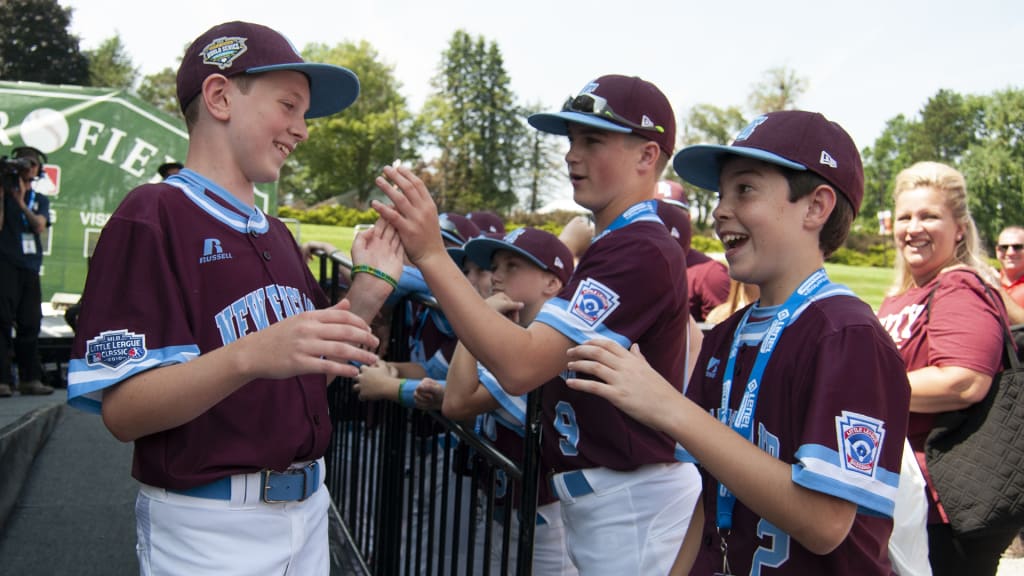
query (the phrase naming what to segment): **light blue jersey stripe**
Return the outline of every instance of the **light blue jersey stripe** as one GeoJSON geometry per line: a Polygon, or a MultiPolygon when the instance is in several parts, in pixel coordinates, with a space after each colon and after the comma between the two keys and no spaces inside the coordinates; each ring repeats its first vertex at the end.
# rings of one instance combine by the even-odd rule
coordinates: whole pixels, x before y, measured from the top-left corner
{"type": "Polygon", "coordinates": [[[627,348],[631,345],[631,341],[624,336],[610,329],[603,322],[593,327],[589,326],[582,320],[569,312],[570,303],[562,298],[553,298],[545,303],[535,320],[551,326],[574,342],[581,344],[590,340],[599,338],[611,340],[627,348]]]}
{"type": "Polygon", "coordinates": [[[190,345],[148,350],[144,358],[137,362],[128,362],[114,369],[104,365],[89,365],[85,359],[73,359],[68,364],[68,402],[71,406],[99,414],[104,389],[119,383],[149,369],[174,364],[189,362],[199,355],[198,346],[190,345]]]}

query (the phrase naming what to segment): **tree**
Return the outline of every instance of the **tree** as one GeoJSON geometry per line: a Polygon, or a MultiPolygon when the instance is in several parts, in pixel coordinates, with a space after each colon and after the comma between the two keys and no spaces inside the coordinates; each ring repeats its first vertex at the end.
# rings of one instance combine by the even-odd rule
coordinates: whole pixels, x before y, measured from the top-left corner
{"type": "Polygon", "coordinates": [[[985,244],[990,247],[1004,225],[1024,223],[1024,90],[1009,89],[986,96],[963,95],[947,90],[940,90],[924,104],[918,118],[908,119],[901,115],[890,120],[882,134],[873,145],[863,151],[865,170],[865,201],[860,215],[863,220],[873,220],[878,209],[892,208],[891,192],[898,172],[916,162],[930,160],[949,164],[962,172],[967,182],[969,207],[985,244]]]}
{"type": "Polygon", "coordinates": [[[968,106],[968,110],[977,110],[977,116],[980,120],[977,132],[977,141],[969,146],[961,164],[968,186],[970,208],[986,246],[993,247],[1000,230],[1006,226],[1024,224],[1024,90],[1007,89],[980,99],[974,98],[978,106],[968,106]]]}
{"type": "Polygon", "coordinates": [[[119,33],[107,39],[95,50],[87,51],[86,56],[89,62],[89,70],[90,86],[129,89],[133,87],[138,76],[138,69],[133,63],[122,42],[119,33]]]}
{"type": "Polygon", "coordinates": [[[176,83],[176,69],[168,67],[156,73],[144,76],[138,89],[138,97],[159,109],[172,115],[181,116],[179,105],[177,100],[176,83]]]}
{"type": "Polygon", "coordinates": [[[457,30],[443,54],[438,73],[433,82],[435,93],[429,97],[422,114],[429,141],[441,152],[437,164],[440,174],[441,187],[438,191],[438,201],[443,209],[464,212],[477,209],[489,209],[503,212],[516,204],[515,186],[525,163],[523,151],[526,129],[503,63],[503,58],[496,44],[486,42],[482,36],[474,38],[462,30],[457,30]]]}
{"type": "Polygon", "coordinates": [[[79,48],[79,39],[68,31],[73,9],[60,7],[56,0],[6,0],[0,3],[0,71],[0,79],[28,81],[52,84],[65,84],[86,85],[89,81],[88,61],[79,48]]]}
{"type": "Polygon", "coordinates": [[[376,188],[374,181],[382,166],[390,164],[397,158],[415,159],[410,143],[414,141],[417,128],[407,107],[406,100],[399,93],[400,84],[395,78],[392,66],[381,62],[378,53],[368,42],[347,42],[331,47],[324,44],[313,44],[304,49],[304,58],[309,61],[341,65],[353,71],[360,79],[360,96],[352,106],[339,114],[309,121],[309,140],[301,144],[289,160],[281,182],[281,197],[291,192],[313,202],[337,196],[345,203],[364,208],[376,188]]]}
{"type": "Polygon", "coordinates": [[[807,84],[806,79],[797,75],[795,71],[784,67],[771,68],[763,74],[762,79],[753,87],[753,92],[748,99],[749,109],[756,115],[795,108],[797,102],[806,90],[807,84]]]}
{"type": "MultiPolygon", "coordinates": [[[[564,162],[557,144],[557,140],[538,130],[528,130],[524,140],[525,144],[523,154],[525,160],[524,179],[524,187],[527,191],[524,203],[527,211],[535,213],[548,198],[546,192],[557,179],[564,178],[565,172],[564,162]]],[[[538,103],[528,107],[523,113],[526,117],[543,109],[538,103]]]]}

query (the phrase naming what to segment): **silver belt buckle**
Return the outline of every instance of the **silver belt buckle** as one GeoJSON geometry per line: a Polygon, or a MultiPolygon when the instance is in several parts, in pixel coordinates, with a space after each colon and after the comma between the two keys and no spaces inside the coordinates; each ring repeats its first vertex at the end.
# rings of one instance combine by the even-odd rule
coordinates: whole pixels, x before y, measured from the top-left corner
{"type": "Polygon", "coordinates": [[[261,473],[263,488],[261,498],[264,503],[278,503],[295,501],[302,502],[315,492],[315,489],[308,494],[306,492],[306,486],[308,478],[308,472],[312,470],[316,464],[316,460],[303,467],[296,469],[290,469],[283,472],[278,472],[268,469],[263,470],[261,473]],[[295,500],[279,500],[271,498],[269,494],[271,487],[271,480],[273,476],[295,475],[300,474],[303,476],[300,497],[295,500]]]}

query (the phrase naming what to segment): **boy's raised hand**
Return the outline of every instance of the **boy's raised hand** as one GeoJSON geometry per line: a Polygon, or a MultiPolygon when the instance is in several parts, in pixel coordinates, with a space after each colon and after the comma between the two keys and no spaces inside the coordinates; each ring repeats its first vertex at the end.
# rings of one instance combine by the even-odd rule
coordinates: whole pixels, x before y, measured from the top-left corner
{"type": "Polygon", "coordinates": [[[568,349],[568,370],[592,375],[602,381],[569,377],[565,382],[570,388],[594,394],[607,400],[637,420],[657,430],[662,430],[665,422],[670,422],[674,417],[673,405],[682,398],[680,391],[674,388],[648,363],[635,343],[628,351],[613,340],[595,339],[568,349]]]}
{"type": "Polygon", "coordinates": [[[396,230],[384,220],[380,219],[369,229],[362,231],[355,236],[351,249],[354,265],[368,265],[385,273],[397,280],[401,276],[403,263],[401,242],[396,230]]]}
{"type": "Polygon", "coordinates": [[[392,202],[391,206],[375,201],[371,203],[373,207],[387,223],[394,227],[411,262],[417,264],[428,256],[442,254],[447,258],[440,230],[437,208],[424,183],[405,166],[396,167],[388,166],[383,169],[383,175],[376,178],[376,184],[388,197],[392,202]]]}

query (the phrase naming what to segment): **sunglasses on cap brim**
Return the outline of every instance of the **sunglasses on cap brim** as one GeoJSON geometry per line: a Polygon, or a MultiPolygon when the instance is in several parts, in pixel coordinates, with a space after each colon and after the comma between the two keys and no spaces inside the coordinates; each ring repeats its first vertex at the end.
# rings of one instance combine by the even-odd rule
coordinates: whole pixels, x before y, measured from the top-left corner
{"type": "Polygon", "coordinates": [[[631,121],[617,114],[610,106],[605,98],[594,94],[587,93],[568,98],[563,105],[562,111],[569,111],[597,116],[631,128],[637,130],[665,133],[664,127],[657,125],[644,126],[631,121]]]}

